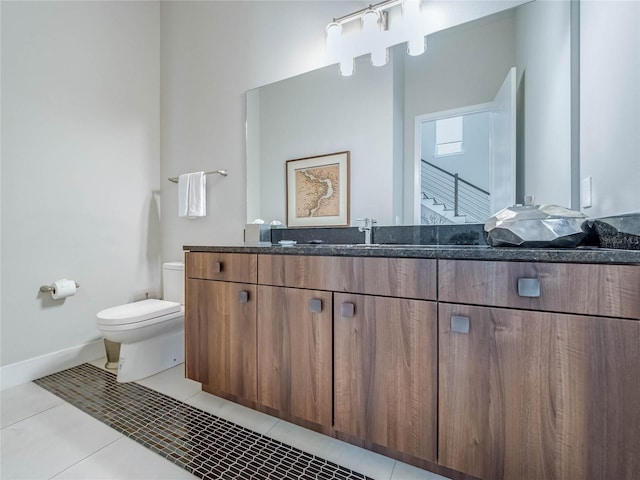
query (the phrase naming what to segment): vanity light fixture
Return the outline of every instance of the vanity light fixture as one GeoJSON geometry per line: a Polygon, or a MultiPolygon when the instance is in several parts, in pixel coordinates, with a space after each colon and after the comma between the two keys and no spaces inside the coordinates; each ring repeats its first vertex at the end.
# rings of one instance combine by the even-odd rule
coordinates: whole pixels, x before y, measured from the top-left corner
{"type": "MultiPolygon", "coordinates": [[[[386,0],[379,3],[335,19],[326,28],[326,44],[328,56],[339,63],[340,75],[349,76],[354,73],[355,58],[363,54],[370,54],[371,62],[373,66],[384,66],[388,61],[388,47],[398,43],[407,42],[409,55],[419,55],[425,51],[426,44],[420,5],[421,0],[386,0]],[[396,28],[389,30],[389,13],[392,7],[401,6],[402,16],[393,21],[396,28]],[[359,31],[345,31],[344,26],[357,20],[361,23],[359,31]]],[[[354,30],[352,27],[346,30],[354,30]]]]}

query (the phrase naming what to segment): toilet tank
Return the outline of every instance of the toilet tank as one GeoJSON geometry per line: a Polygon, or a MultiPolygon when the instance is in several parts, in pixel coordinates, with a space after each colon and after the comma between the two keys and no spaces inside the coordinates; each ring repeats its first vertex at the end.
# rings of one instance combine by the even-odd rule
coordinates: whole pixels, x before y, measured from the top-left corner
{"type": "Polygon", "coordinates": [[[184,264],[181,262],[169,262],[162,265],[163,297],[164,300],[176,302],[184,305],[184,264]]]}

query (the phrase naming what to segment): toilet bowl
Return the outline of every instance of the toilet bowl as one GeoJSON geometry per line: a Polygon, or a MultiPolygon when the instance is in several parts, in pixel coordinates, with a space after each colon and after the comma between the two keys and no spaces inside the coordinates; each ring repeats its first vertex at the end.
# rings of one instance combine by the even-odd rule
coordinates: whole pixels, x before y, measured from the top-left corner
{"type": "Polygon", "coordinates": [[[109,308],[101,311],[97,314],[97,326],[105,339],[121,344],[117,372],[117,382],[128,382],[138,380],[184,362],[184,266],[181,262],[163,263],[163,289],[165,300],[149,299],[109,308]]]}

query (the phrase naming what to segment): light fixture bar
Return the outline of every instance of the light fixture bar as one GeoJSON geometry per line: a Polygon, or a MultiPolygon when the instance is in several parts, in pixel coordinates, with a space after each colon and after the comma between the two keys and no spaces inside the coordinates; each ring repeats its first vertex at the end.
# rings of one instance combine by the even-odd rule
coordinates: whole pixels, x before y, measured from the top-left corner
{"type": "Polygon", "coordinates": [[[338,18],[334,18],[333,22],[338,24],[343,25],[351,21],[359,19],[366,12],[373,10],[379,12],[389,9],[404,2],[401,0],[386,0],[377,4],[371,5],[367,7],[347,15],[338,18]]]}

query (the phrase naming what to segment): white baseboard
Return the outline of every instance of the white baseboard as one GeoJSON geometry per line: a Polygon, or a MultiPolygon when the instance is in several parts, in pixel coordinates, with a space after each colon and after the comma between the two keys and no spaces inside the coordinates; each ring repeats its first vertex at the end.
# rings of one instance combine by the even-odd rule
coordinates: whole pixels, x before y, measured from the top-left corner
{"type": "Polygon", "coordinates": [[[105,350],[103,340],[101,339],[86,344],[73,347],[0,367],[0,390],[4,390],[62,370],[76,366],[99,358],[105,356],[105,350]]]}

